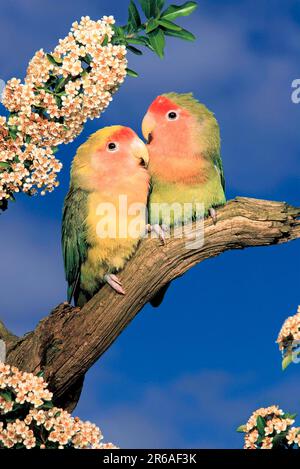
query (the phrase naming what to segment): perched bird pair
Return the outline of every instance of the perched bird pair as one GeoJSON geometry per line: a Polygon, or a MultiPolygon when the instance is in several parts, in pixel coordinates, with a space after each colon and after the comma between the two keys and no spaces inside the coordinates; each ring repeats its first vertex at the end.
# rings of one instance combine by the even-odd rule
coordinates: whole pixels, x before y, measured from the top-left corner
{"type": "MultiPolygon", "coordinates": [[[[166,221],[172,227],[183,222],[183,211],[173,211],[170,219],[170,204],[204,204],[204,213],[216,218],[215,207],[225,204],[223,167],[220,155],[220,136],[218,124],[213,114],[190,94],[169,93],[160,96],[151,104],[143,120],[142,129],[147,146],[139,138],[132,129],[120,126],[107,127],[96,132],[79,148],[72,164],[70,189],[64,203],[62,234],[62,241],[69,302],[73,299],[76,305],[83,306],[106,282],[120,294],[126,293],[116,274],[123,268],[127,260],[136,252],[138,245],[148,226],[164,225],[166,221]],[[146,218],[146,205],[149,209],[149,219],[146,218]],[[122,206],[126,197],[126,207],[122,206]],[[129,226],[137,228],[130,231],[129,226]],[[160,209],[154,211],[153,206],[160,209]]],[[[160,303],[166,290],[166,285],[152,303],[156,306],[160,303]]],[[[197,214],[193,209],[185,223],[197,218],[197,214]]]]}

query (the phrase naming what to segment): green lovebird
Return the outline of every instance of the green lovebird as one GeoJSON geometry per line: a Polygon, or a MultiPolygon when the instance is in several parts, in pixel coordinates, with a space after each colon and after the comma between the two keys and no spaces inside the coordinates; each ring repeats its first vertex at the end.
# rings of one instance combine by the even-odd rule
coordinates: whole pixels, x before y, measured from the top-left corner
{"type": "MultiPolygon", "coordinates": [[[[203,203],[204,216],[210,214],[216,223],[216,213],[215,208],[225,204],[225,184],[223,168],[220,152],[220,132],[218,123],[212,112],[204,105],[194,98],[192,93],[177,94],[172,92],[158,96],[150,106],[143,120],[142,127],[144,138],[148,141],[149,163],[149,169],[152,189],[149,200],[149,223],[153,226],[166,224],[171,227],[192,221],[203,216],[203,211],[199,214],[196,207],[203,203]],[[192,208],[187,214],[183,211],[184,204],[192,204],[192,208]],[[180,209],[175,209],[170,213],[170,207],[174,203],[180,209]]],[[[152,301],[153,306],[158,306],[161,302],[168,285],[167,284],[152,301]]]]}
{"type": "Polygon", "coordinates": [[[64,203],[62,229],[62,244],[66,277],[68,284],[68,301],[74,300],[75,305],[82,306],[107,282],[117,293],[126,294],[116,274],[137,249],[140,239],[144,236],[146,228],[146,210],[149,191],[148,154],[146,146],[130,128],[119,126],[112,126],[101,129],[90,136],[86,143],[79,147],[72,164],[70,188],[64,203]]]}

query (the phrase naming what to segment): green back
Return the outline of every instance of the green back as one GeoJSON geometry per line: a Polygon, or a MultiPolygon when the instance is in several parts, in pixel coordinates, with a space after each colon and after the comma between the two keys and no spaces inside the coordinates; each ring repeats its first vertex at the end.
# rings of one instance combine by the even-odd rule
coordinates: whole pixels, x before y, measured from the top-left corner
{"type": "Polygon", "coordinates": [[[71,302],[73,297],[76,305],[78,296],[80,292],[80,281],[81,265],[85,262],[87,255],[88,245],[86,237],[86,227],[87,201],[88,193],[80,189],[76,189],[71,186],[69,191],[65,199],[63,211],[62,232],[62,246],[66,279],[68,283],[68,302],[71,302]]]}
{"type": "Polygon", "coordinates": [[[214,164],[218,170],[220,175],[221,183],[225,194],[225,179],[223,165],[222,160],[220,154],[220,152],[218,152],[213,156],[213,160],[214,164]]]}

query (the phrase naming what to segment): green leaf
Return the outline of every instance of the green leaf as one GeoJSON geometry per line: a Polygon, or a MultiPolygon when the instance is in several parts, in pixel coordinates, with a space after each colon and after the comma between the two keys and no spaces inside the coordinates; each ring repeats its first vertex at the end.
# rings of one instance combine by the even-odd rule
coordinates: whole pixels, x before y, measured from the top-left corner
{"type": "Polygon", "coordinates": [[[125,34],[129,34],[133,33],[132,28],[130,25],[125,26],[122,28],[121,26],[117,26],[113,25],[114,34],[111,40],[112,44],[115,44],[122,45],[126,43],[125,34]]]}
{"type": "Polygon", "coordinates": [[[135,44],[142,45],[151,49],[152,50],[153,50],[152,46],[150,44],[149,38],[145,36],[140,36],[137,38],[131,38],[127,40],[127,43],[132,44],[130,43],[135,44]]]}
{"type": "Polygon", "coordinates": [[[17,136],[18,129],[16,125],[12,125],[14,126],[9,126],[9,134],[12,139],[15,140],[17,136]]]}
{"type": "Polygon", "coordinates": [[[293,356],[292,358],[292,353],[289,353],[283,358],[282,363],[282,369],[283,371],[291,364],[293,360],[292,361],[293,356]]]}
{"type": "Polygon", "coordinates": [[[295,412],[294,414],[288,413],[284,413],[282,416],[283,418],[294,419],[298,416],[297,415],[295,412]]]}
{"type": "Polygon", "coordinates": [[[56,146],[55,146],[51,147],[51,149],[54,156],[58,151],[60,149],[56,146]]]}
{"type": "Polygon", "coordinates": [[[54,58],[52,55],[47,53],[46,55],[48,60],[49,60],[50,64],[51,62],[52,64],[58,66],[56,65],[61,65],[62,62],[60,62],[55,59],[54,58]]]}
{"type": "Polygon", "coordinates": [[[23,409],[23,404],[21,404],[14,402],[13,409],[12,413],[13,412],[15,412],[21,410],[19,409],[23,409]]]}
{"type": "Polygon", "coordinates": [[[179,17],[183,16],[187,16],[194,12],[197,7],[197,3],[192,1],[189,1],[180,6],[174,5],[170,5],[161,16],[163,18],[169,20],[173,20],[179,17]]]}
{"type": "Polygon", "coordinates": [[[153,16],[158,17],[160,16],[163,6],[164,8],[165,0],[153,0],[153,3],[155,3],[154,7],[153,5],[154,12],[153,16]]]}
{"type": "Polygon", "coordinates": [[[56,95],[55,96],[55,100],[58,107],[60,109],[62,105],[62,100],[60,96],[56,95]]]}
{"type": "Polygon", "coordinates": [[[143,11],[147,19],[151,18],[156,16],[156,12],[157,4],[156,0],[139,0],[139,2],[141,5],[143,11]]]}
{"type": "Polygon", "coordinates": [[[64,86],[66,83],[66,79],[65,77],[61,77],[57,82],[55,89],[56,92],[60,91],[64,86]]]}
{"type": "Polygon", "coordinates": [[[16,443],[13,448],[16,449],[25,449],[25,445],[22,444],[24,443],[16,443]]]}
{"type": "Polygon", "coordinates": [[[109,40],[108,35],[105,35],[105,36],[101,44],[102,47],[104,47],[108,45],[109,40]]]}
{"type": "Polygon", "coordinates": [[[130,0],[130,2],[128,10],[128,15],[129,15],[128,19],[128,23],[132,26],[134,30],[137,30],[141,25],[141,19],[137,8],[133,0],[130,0]]]}
{"type": "Polygon", "coordinates": [[[282,449],[286,447],[285,445],[286,441],[287,432],[281,432],[281,433],[274,436],[273,441],[273,449],[277,449],[281,448],[282,449]]]}
{"type": "Polygon", "coordinates": [[[141,5],[143,11],[147,19],[151,17],[151,8],[149,0],[139,0],[139,2],[141,5]]]}
{"type": "Polygon", "coordinates": [[[115,36],[112,37],[118,36],[120,38],[124,38],[125,34],[124,28],[123,28],[119,26],[113,26],[114,32],[115,32],[115,36]]]}
{"type": "Polygon", "coordinates": [[[194,41],[196,38],[192,33],[182,28],[181,31],[174,31],[166,30],[165,33],[168,36],[170,36],[178,38],[189,41],[194,41]]]}
{"type": "Polygon", "coordinates": [[[52,409],[54,407],[54,403],[53,405],[52,401],[45,401],[47,402],[43,402],[45,403],[41,405],[40,408],[47,410],[45,409],[52,409]]]}
{"type": "Polygon", "coordinates": [[[125,70],[127,71],[127,75],[132,77],[137,78],[138,76],[138,74],[134,71],[128,68],[125,70]]]}
{"type": "Polygon", "coordinates": [[[127,41],[129,44],[144,45],[145,45],[145,41],[144,38],[137,37],[139,38],[128,38],[127,41]]]}
{"type": "Polygon", "coordinates": [[[145,31],[147,34],[155,30],[159,25],[159,24],[158,20],[154,19],[150,19],[148,23],[147,24],[145,31]]]}
{"type": "Polygon", "coordinates": [[[164,58],[164,53],[165,41],[164,32],[160,29],[156,29],[156,30],[149,33],[149,40],[150,44],[153,48],[153,49],[160,58],[164,58]]]}
{"type": "Polygon", "coordinates": [[[165,3],[165,0],[156,0],[157,5],[157,9],[160,11],[163,7],[165,3]]]}
{"type": "Polygon", "coordinates": [[[169,30],[174,31],[181,31],[182,29],[181,27],[170,21],[164,19],[160,19],[159,21],[158,19],[158,24],[169,30]]]}
{"type": "Polygon", "coordinates": [[[39,377],[43,377],[44,375],[44,371],[41,371],[37,373],[36,376],[39,377]]]}
{"type": "Polygon", "coordinates": [[[12,396],[11,392],[7,391],[3,391],[5,390],[1,391],[0,392],[0,396],[6,400],[6,401],[11,402],[12,402],[12,396]]]}
{"type": "Polygon", "coordinates": [[[241,425],[235,430],[238,432],[242,433],[246,432],[246,425],[241,425]]]}
{"type": "Polygon", "coordinates": [[[0,162],[0,170],[3,169],[8,169],[10,166],[10,164],[6,162],[0,162]]]}
{"type": "Polygon", "coordinates": [[[135,54],[137,55],[141,55],[143,54],[142,51],[141,51],[135,47],[128,45],[127,48],[129,50],[135,54]]]}
{"type": "Polygon", "coordinates": [[[264,431],[266,424],[264,418],[260,416],[257,417],[257,421],[256,423],[259,434],[263,437],[265,436],[265,431],[264,431]]]}

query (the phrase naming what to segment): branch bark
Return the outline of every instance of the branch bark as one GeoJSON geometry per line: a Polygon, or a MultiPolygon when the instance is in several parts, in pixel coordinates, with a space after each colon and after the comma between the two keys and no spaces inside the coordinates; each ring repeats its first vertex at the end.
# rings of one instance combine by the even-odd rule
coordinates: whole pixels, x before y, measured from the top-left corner
{"type": "MultiPolygon", "coordinates": [[[[126,295],[122,298],[105,285],[94,298],[80,310],[65,303],[59,305],[51,313],[39,323],[34,331],[17,340],[10,338],[7,343],[7,362],[24,370],[36,373],[43,370],[50,387],[54,394],[55,403],[71,410],[78,401],[85,373],[108,348],[143,307],[165,284],[182,275],[190,268],[206,259],[216,256],[228,250],[239,249],[249,247],[274,245],[291,241],[300,237],[300,208],[295,208],[285,203],[245,198],[235,198],[218,211],[218,220],[215,226],[209,218],[204,221],[204,245],[195,249],[186,249],[186,239],[179,239],[174,236],[167,241],[165,246],[159,246],[158,240],[150,239],[143,240],[136,254],[127,264],[120,277],[126,289],[126,295]]],[[[195,225],[190,225],[193,235],[197,232],[195,225]]],[[[0,338],[4,338],[0,327],[0,338]]]]}

